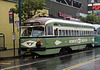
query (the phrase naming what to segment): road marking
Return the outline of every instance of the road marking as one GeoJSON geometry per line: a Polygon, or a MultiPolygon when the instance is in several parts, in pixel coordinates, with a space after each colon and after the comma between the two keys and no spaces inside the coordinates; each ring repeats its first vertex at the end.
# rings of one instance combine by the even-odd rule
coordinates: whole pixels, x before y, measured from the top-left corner
{"type": "Polygon", "coordinates": [[[10,63],[0,63],[0,64],[4,64],[4,65],[8,64],[12,64],[10,63]]]}
{"type": "Polygon", "coordinates": [[[91,60],[78,64],[68,67],[62,70],[70,70],[84,65],[95,61],[98,60],[100,60],[100,57],[96,58],[95,58],[91,60]]]}

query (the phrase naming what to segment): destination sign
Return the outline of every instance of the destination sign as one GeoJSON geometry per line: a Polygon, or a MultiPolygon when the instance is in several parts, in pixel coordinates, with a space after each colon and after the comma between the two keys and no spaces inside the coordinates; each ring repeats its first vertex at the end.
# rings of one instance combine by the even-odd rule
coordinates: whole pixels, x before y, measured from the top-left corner
{"type": "Polygon", "coordinates": [[[51,1],[61,4],[68,6],[74,7],[77,8],[81,8],[82,4],[81,2],[74,0],[51,0],[51,1]]]}
{"type": "Polygon", "coordinates": [[[36,22],[34,23],[24,23],[24,26],[29,26],[40,25],[40,23],[36,22]]]}

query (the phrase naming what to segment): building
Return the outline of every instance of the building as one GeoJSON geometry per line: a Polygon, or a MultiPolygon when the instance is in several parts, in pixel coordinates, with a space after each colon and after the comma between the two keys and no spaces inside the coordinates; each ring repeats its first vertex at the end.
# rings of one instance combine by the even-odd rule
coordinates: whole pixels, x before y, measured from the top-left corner
{"type": "MultiPolygon", "coordinates": [[[[11,23],[9,23],[9,12],[10,8],[14,7],[15,3],[13,2],[6,1],[4,0],[0,0],[0,10],[1,8],[0,13],[0,33],[3,33],[5,36],[5,47],[7,47],[7,49],[13,48],[13,37],[12,39],[13,31],[13,24],[11,23]]],[[[19,40],[19,32],[17,31],[18,29],[18,27],[15,27],[15,33],[16,37],[15,44],[16,48],[18,48],[19,40]]],[[[13,15],[15,16],[15,20],[14,18],[15,21],[19,21],[18,18],[18,16],[17,15],[13,15]]]]}
{"type": "MultiPolygon", "coordinates": [[[[18,0],[0,0],[0,33],[3,33],[5,36],[5,47],[7,47],[7,49],[12,49],[13,47],[13,41],[14,37],[13,30],[13,23],[9,23],[9,11],[11,7],[12,9],[15,5],[17,1],[18,0]]],[[[15,29],[14,27],[15,31],[15,48],[19,48],[19,28],[18,23],[19,25],[19,19],[17,14],[14,14],[14,25],[15,29]]],[[[44,9],[42,10],[38,10],[37,14],[38,13],[39,14],[34,16],[37,17],[38,15],[43,16],[48,16],[42,13],[44,13],[48,14],[48,10],[44,9]]]]}
{"type": "Polygon", "coordinates": [[[76,18],[76,16],[77,18],[76,13],[83,13],[87,14],[87,8],[88,4],[87,1],[89,0],[45,0],[46,2],[46,6],[49,10],[49,15],[53,17],[60,18],[70,17],[69,18],[71,17],[76,18]]]}
{"type": "Polygon", "coordinates": [[[89,15],[92,14],[96,15],[100,17],[100,0],[88,0],[88,13],[89,15]]]}
{"type": "MultiPolygon", "coordinates": [[[[41,10],[37,12],[40,13],[44,13],[52,17],[58,18],[62,18],[62,19],[67,17],[69,18],[73,18],[71,17],[75,18],[77,17],[76,13],[83,13],[87,14],[87,7],[88,3],[86,2],[89,0],[45,0],[46,6],[45,10],[46,9],[47,10],[41,11],[41,10]],[[49,14],[48,12],[49,10],[49,14]]],[[[18,1],[16,0],[0,0],[0,33],[6,34],[5,35],[5,45],[7,48],[8,49],[12,49],[13,47],[13,24],[11,23],[9,23],[9,12],[10,8],[13,8],[14,7],[16,2],[18,1]]],[[[18,48],[19,46],[19,27],[17,26],[15,26],[15,47],[18,48]]],[[[15,14],[14,17],[14,21],[16,25],[19,20],[18,16],[15,14]]]]}
{"type": "Polygon", "coordinates": [[[87,0],[88,4],[92,3],[90,2],[93,1],[95,2],[93,3],[100,3],[100,0],[87,0]]]}

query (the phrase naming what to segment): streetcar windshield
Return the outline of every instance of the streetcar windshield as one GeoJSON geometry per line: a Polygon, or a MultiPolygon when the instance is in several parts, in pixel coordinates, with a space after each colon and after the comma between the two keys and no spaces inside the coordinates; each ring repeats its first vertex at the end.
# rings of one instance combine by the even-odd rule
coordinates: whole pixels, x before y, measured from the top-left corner
{"type": "Polygon", "coordinates": [[[29,28],[25,28],[21,31],[24,31],[22,33],[22,37],[30,37],[39,36],[43,36],[44,34],[44,28],[42,27],[27,27],[29,28]]]}

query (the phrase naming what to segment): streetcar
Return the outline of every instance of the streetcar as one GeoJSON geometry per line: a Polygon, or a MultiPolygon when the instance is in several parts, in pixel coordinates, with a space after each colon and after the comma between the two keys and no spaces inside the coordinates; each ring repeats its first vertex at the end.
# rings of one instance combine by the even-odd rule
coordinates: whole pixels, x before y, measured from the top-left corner
{"type": "Polygon", "coordinates": [[[92,24],[82,22],[78,22],[74,21],[66,20],[59,19],[46,17],[39,17],[37,18],[32,18],[25,20],[21,26],[21,53],[22,55],[26,53],[28,53],[40,55],[46,55],[60,53],[67,53],[72,51],[73,50],[84,49],[93,47],[94,39],[94,28],[92,24]]]}
{"type": "Polygon", "coordinates": [[[94,28],[94,32],[95,36],[94,41],[95,42],[94,46],[96,47],[100,47],[100,25],[98,24],[93,24],[94,28]]]}

